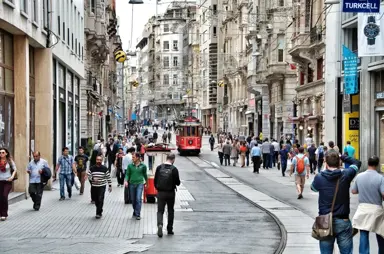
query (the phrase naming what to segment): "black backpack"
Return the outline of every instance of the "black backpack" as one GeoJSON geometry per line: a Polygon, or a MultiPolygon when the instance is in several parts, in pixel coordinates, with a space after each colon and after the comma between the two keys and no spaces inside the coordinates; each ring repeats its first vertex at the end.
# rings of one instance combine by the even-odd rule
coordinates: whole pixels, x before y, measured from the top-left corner
{"type": "Polygon", "coordinates": [[[169,167],[166,167],[165,164],[162,164],[158,174],[157,189],[160,191],[170,191],[174,190],[173,175],[173,166],[169,167]]]}

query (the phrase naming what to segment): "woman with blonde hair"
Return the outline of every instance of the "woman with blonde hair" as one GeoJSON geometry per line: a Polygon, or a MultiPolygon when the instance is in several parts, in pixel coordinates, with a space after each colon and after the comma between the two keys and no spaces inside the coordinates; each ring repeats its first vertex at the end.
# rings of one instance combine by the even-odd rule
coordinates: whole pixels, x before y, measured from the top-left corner
{"type": "Polygon", "coordinates": [[[0,148],[0,219],[1,221],[5,221],[7,219],[8,215],[8,196],[12,188],[12,183],[16,176],[16,167],[9,152],[6,148],[0,148]]]}

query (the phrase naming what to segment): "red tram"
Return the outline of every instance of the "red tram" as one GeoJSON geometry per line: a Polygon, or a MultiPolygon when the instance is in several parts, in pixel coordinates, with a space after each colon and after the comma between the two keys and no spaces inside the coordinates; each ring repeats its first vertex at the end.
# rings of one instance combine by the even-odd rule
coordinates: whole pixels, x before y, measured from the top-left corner
{"type": "Polygon", "coordinates": [[[179,122],[177,127],[176,136],[176,145],[179,152],[182,155],[186,153],[192,153],[199,154],[202,146],[202,136],[203,130],[202,125],[199,120],[195,117],[189,116],[179,122]]]}

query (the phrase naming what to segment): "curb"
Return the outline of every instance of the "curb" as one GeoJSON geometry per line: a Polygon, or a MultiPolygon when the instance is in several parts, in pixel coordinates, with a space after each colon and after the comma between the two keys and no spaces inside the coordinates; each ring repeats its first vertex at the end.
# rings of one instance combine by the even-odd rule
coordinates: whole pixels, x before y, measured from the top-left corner
{"type": "Polygon", "coordinates": [[[26,193],[22,192],[11,192],[8,197],[8,204],[10,205],[21,201],[27,199],[27,197],[26,193]]]}
{"type": "MultiPolygon", "coordinates": [[[[217,178],[207,172],[204,168],[200,168],[195,162],[191,160],[189,156],[185,157],[195,165],[206,174],[227,188],[235,193],[244,200],[263,211],[267,213],[275,221],[279,228],[281,236],[280,244],[279,245],[275,251],[274,254],[281,254],[284,252],[287,242],[287,232],[284,225],[279,219],[278,217],[265,208],[254,202],[238,192],[232,189],[227,185],[218,180],[217,178]]],[[[238,179],[231,176],[230,177],[237,180],[245,185],[247,185],[238,179]]],[[[204,159],[199,159],[201,160],[206,163],[207,163],[204,159]]],[[[221,171],[223,170],[215,168],[221,171]]]]}

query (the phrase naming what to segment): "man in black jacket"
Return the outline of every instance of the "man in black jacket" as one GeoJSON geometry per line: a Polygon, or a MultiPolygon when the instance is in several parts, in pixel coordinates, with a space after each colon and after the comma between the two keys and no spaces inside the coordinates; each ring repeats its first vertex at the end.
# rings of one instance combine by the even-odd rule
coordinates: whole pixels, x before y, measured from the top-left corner
{"type": "Polygon", "coordinates": [[[118,146],[115,142],[113,138],[110,138],[109,144],[107,146],[107,150],[106,155],[108,158],[108,169],[110,173],[111,171],[111,167],[114,163],[116,159],[116,155],[118,152],[119,147],[118,146]]]}
{"type": "Polygon", "coordinates": [[[161,237],[163,236],[163,217],[166,204],[167,205],[168,213],[168,223],[167,227],[168,235],[173,235],[174,208],[176,192],[176,186],[180,186],[180,180],[179,176],[178,169],[173,165],[175,161],[175,154],[171,153],[167,155],[166,163],[158,166],[156,170],[154,182],[158,193],[157,197],[158,201],[157,223],[158,227],[158,236],[161,237]]]}

